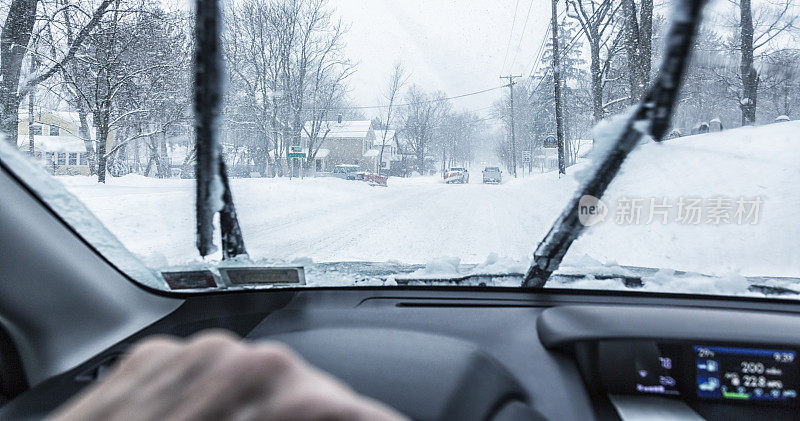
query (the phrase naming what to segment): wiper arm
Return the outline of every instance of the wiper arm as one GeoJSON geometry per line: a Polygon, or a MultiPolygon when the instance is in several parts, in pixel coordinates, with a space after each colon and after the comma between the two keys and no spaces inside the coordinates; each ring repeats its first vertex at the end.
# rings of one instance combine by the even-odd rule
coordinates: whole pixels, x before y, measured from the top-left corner
{"type": "Polygon", "coordinates": [[[197,157],[196,168],[196,203],[197,233],[196,244],[200,255],[204,257],[214,252],[216,248],[213,243],[213,217],[219,211],[223,260],[247,253],[234,206],[226,169],[217,135],[219,124],[219,108],[222,95],[222,65],[219,41],[220,14],[217,0],[197,0],[195,35],[196,42],[195,53],[195,81],[194,104],[197,157]]]}
{"type": "Polygon", "coordinates": [[[585,227],[579,220],[579,201],[584,196],[601,197],[618,173],[623,162],[645,134],[649,134],[657,141],[662,141],[669,127],[674,107],[677,102],[680,87],[689,59],[696,32],[701,20],[701,12],[707,0],[678,0],[673,13],[673,22],[667,40],[667,50],[658,78],[646,97],[626,123],[624,129],[619,136],[611,145],[608,152],[594,168],[589,178],[579,189],[536,249],[532,263],[525,276],[522,286],[540,288],[544,286],[553,272],[557,270],[571,245],[581,234],[585,227]]]}

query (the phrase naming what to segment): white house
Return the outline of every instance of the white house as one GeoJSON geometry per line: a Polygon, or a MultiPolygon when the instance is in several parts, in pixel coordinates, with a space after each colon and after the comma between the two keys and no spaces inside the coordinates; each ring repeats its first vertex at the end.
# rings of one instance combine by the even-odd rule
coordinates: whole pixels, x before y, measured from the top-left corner
{"type": "Polygon", "coordinates": [[[303,146],[306,150],[312,145],[312,152],[316,150],[315,171],[331,171],[335,165],[352,164],[359,165],[366,169],[374,167],[377,158],[371,157],[374,153],[369,151],[373,149],[376,136],[370,120],[358,120],[354,121],[324,121],[315,125],[314,122],[307,122],[302,135],[303,146]]]}
{"type": "Polygon", "coordinates": [[[400,160],[401,158],[398,148],[398,143],[397,141],[396,130],[380,130],[375,132],[375,138],[372,149],[369,151],[370,155],[374,155],[374,161],[373,170],[377,172],[377,168],[380,160],[380,155],[381,149],[383,146],[383,158],[381,164],[380,164],[383,170],[387,170],[391,169],[392,163],[400,160]]]}
{"type": "MultiPolygon", "coordinates": [[[[30,151],[30,134],[33,133],[34,155],[44,166],[50,169],[56,174],[89,174],[88,157],[84,141],[79,134],[80,123],[78,113],[73,112],[46,110],[41,110],[33,116],[33,122],[31,126],[28,113],[20,113],[18,125],[18,134],[17,145],[20,150],[30,151]]],[[[114,135],[113,131],[107,137],[107,149],[113,147],[114,135]]],[[[89,123],[90,138],[94,139],[94,130],[89,116],[89,123]]]]}

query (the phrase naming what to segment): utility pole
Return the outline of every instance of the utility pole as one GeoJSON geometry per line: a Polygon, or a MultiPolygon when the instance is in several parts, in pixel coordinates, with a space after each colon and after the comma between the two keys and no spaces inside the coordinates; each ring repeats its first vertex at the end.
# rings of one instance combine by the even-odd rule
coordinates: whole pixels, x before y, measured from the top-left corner
{"type": "Polygon", "coordinates": [[[558,37],[558,27],[557,14],[558,0],[552,0],[552,26],[553,62],[553,73],[554,87],[557,136],[558,158],[559,175],[565,174],[564,138],[563,115],[560,67],[560,63],[558,37]]]}
{"type": "Polygon", "coordinates": [[[509,75],[505,76],[501,76],[500,79],[508,79],[509,84],[505,86],[510,88],[510,105],[511,119],[510,117],[511,125],[511,136],[512,146],[511,150],[512,158],[512,174],[516,179],[517,175],[516,145],[515,136],[515,124],[514,101],[514,85],[517,83],[513,81],[516,78],[520,78],[522,75],[509,75]]]}

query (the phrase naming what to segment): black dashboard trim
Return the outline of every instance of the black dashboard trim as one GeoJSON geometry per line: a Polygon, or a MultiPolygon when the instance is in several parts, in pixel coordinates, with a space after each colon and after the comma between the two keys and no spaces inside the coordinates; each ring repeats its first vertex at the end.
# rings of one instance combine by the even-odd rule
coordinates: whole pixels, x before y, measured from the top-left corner
{"type": "Polygon", "coordinates": [[[654,340],[662,342],[677,341],[695,341],[717,343],[735,342],[746,344],[782,344],[793,347],[800,347],[800,330],[796,329],[800,319],[800,315],[779,314],[775,312],[714,309],[689,307],[657,306],[584,305],[580,306],[561,306],[545,310],[537,321],[537,330],[541,341],[548,349],[566,347],[579,342],[628,339],[654,340]]]}

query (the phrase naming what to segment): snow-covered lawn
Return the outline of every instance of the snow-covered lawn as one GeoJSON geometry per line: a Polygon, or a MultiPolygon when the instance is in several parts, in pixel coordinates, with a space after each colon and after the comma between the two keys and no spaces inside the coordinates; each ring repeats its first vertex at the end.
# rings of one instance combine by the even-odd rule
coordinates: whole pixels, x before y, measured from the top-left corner
{"type": "MultiPolygon", "coordinates": [[[[627,160],[621,173],[603,199],[611,209],[607,221],[588,229],[568,255],[567,264],[584,267],[593,259],[602,263],[665,268],[720,274],[735,272],[748,275],[800,276],[800,121],[753,127],[641,145],[627,160]],[[721,224],[684,225],[675,222],[675,208],[668,224],[620,225],[614,222],[618,199],[625,197],[666,199],[675,206],[680,197],[761,197],[760,221],[755,225],[721,224]]],[[[468,185],[445,185],[439,177],[390,178],[388,188],[372,187],[364,183],[327,178],[307,179],[233,179],[234,196],[250,258],[274,260],[312,259],[316,262],[353,261],[423,263],[449,256],[460,258],[462,263],[488,263],[489,268],[499,259],[525,266],[537,244],[578,186],[575,175],[583,165],[576,165],[560,180],[555,173],[537,174],[517,179],[506,178],[501,185],[482,185],[479,168],[468,185]]],[[[108,185],[98,185],[89,177],[59,177],[69,190],[78,196],[130,250],[155,267],[182,265],[198,260],[194,242],[194,181],[128,176],[108,179],[108,185]]],[[[647,220],[648,200],[641,216],[647,220]]]]}

